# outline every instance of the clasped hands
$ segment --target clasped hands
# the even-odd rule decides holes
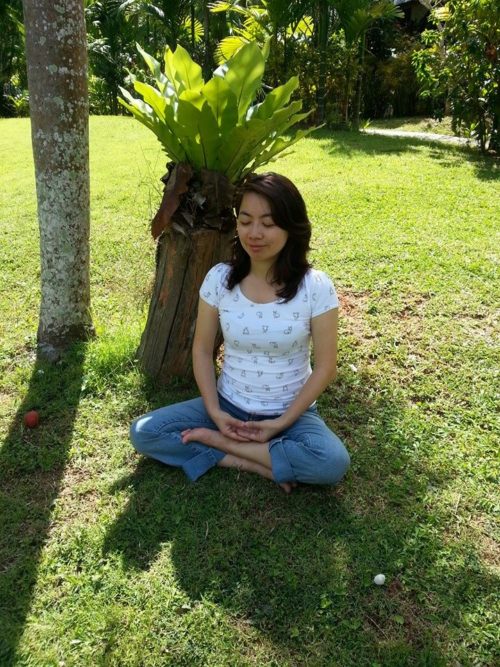
[[[222,434],[234,440],[242,442],[267,442],[279,433],[285,429],[280,418],[269,419],[258,421],[249,421],[245,422],[237,419],[225,412],[221,410],[211,417]]]

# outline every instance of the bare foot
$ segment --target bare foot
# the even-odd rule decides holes
[[[273,481],[272,471],[268,468],[258,463],[244,459],[240,457],[231,454],[227,454],[218,464],[219,467],[237,468],[239,470],[245,472],[251,472],[256,473],[265,478]],[[297,485],[296,481],[277,484],[289,495]]]
[[[219,431],[206,428],[185,429],[181,434],[183,443],[198,442],[214,448],[227,454],[221,465],[228,467],[235,467],[248,472],[255,472],[269,479],[274,479],[272,473],[272,463],[267,443],[253,442],[238,442],[223,434]],[[295,486],[295,482],[287,482],[279,485],[289,494]]]
[[[239,471],[256,473],[267,479],[273,480],[271,468],[270,469],[263,465],[228,453],[218,464],[218,466],[238,469]]]
[[[225,436],[219,431],[213,430],[206,428],[196,428],[192,429],[185,429],[181,434],[183,443],[186,444],[193,441],[200,442],[203,444],[219,449],[225,450],[225,447],[229,444],[233,444],[233,441]]]
[[[279,483],[279,485],[285,492],[285,493],[289,494],[299,485],[295,482],[287,482],[283,483]]]

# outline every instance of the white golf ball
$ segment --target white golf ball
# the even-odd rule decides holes
[[[375,576],[373,581],[374,581],[375,584],[380,586],[384,584],[386,579],[385,575],[383,574],[379,574]]]

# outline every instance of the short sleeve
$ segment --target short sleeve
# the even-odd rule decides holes
[[[334,286],[331,280],[324,272],[317,270],[313,270],[310,281],[311,317],[315,317],[335,308],[339,305],[337,294]]]
[[[200,288],[199,293],[201,299],[211,306],[218,308],[222,292],[225,288],[225,283],[228,271],[230,266],[220,263],[210,269],[205,278]]]

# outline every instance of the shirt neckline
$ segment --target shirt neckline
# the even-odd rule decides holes
[[[249,299],[243,292],[240,287],[239,282],[237,286],[240,295],[248,302],[253,305],[256,306],[275,305],[281,302],[279,298],[272,301],[266,302],[256,302]]]

